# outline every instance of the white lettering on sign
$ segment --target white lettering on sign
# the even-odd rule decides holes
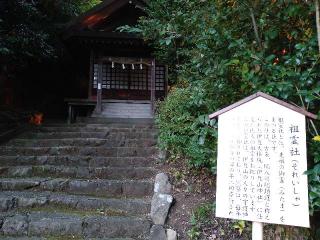
[[[102,87],[101,83],[98,83],[98,90],[101,90],[102,88]]]
[[[218,148],[216,210],[216,216],[221,217],[259,222],[309,227],[308,189],[307,176],[303,174],[307,169],[306,144],[305,116],[262,97],[258,97],[219,116],[218,131]]]

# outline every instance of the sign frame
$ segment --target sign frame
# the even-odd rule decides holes
[[[271,96],[262,92],[257,92],[257,93],[250,96],[229,106],[218,111],[210,115],[209,116],[210,119],[217,118],[221,115],[230,111],[257,98],[261,97],[281,106],[289,109],[293,111],[301,114],[307,117],[312,119],[317,120],[317,116],[316,115],[306,111],[306,110],[287,103]],[[262,239],[263,237],[263,223],[261,222],[255,221],[253,222],[252,235],[253,239]],[[218,172],[219,170],[219,165],[218,167]]]

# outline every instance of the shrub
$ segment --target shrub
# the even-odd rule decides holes
[[[160,142],[160,147],[164,149],[170,150],[172,155],[178,154],[188,157],[190,165],[198,168],[201,167],[208,167],[214,169],[215,171],[216,132],[214,121],[209,121],[206,110],[200,110],[203,108],[194,108],[194,98],[196,97],[190,87],[184,88],[177,88],[170,93],[165,102],[161,103],[157,120],[160,132],[159,136]]]

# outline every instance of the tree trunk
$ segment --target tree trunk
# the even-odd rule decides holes
[[[320,17],[319,4],[319,0],[315,0],[316,17],[317,35],[319,52],[320,55]]]
[[[259,46],[262,48],[262,46],[261,39],[260,39],[257,25],[253,10],[250,6],[249,10],[250,8],[250,14],[254,30],[256,40]]]

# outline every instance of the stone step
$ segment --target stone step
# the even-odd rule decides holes
[[[130,216],[147,215],[150,211],[150,201],[142,199],[110,199],[86,196],[72,195],[47,192],[32,192],[22,191],[18,192],[10,191],[0,192],[0,212],[6,212],[21,209],[36,209],[55,208],[65,210],[91,211],[90,214],[113,216],[124,216],[122,215]]]
[[[65,125],[67,126],[43,126],[36,128],[34,128],[30,129],[34,132],[103,132],[116,133],[121,132],[119,133],[126,132],[135,132],[133,133],[140,132],[152,132],[157,130],[157,129],[149,127],[110,127],[98,125],[90,125],[83,127],[75,126],[69,125],[71,126]]]
[[[145,124],[154,124],[154,119],[152,118],[109,118],[101,117],[95,116],[97,117],[77,117],[77,123],[80,124],[80,123],[85,124],[115,124],[113,123],[122,124],[138,124],[136,125]]]
[[[127,103],[119,102],[107,102],[102,104],[103,107],[112,108],[120,108],[118,109],[127,108],[151,108],[151,103],[142,103],[134,102],[136,103],[131,103],[125,102]]]
[[[22,165],[26,166],[35,165],[51,165],[60,166],[62,165],[66,167],[76,166],[81,167],[128,167],[132,166],[139,167],[149,167],[155,165],[155,159],[148,157],[96,157],[75,155],[51,156],[44,155],[42,156],[0,156],[0,166],[13,166]]]
[[[119,109],[115,107],[109,107],[111,108],[102,109],[102,113],[106,113],[104,114],[111,113],[117,113],[119,114],[127,112],[134,113],[145,113],[150,114],[152,113],[151,108],[141,108],[143,107],[135,108],[130,108],[126,107],[126,108]]]
[[[112,110],[120,112],[127,110],[138,111],[147,111],[151,112],[151,104],[131,103],[103,103],[102,106],[102,110],[103,112],[107,112],[110,110]]]
[[[5,236],[1,237],[1,240],[27,240],[25,239],[32,240],[61,240],[61,238],[45,237],[13,237],[3,237]],[[86,238],[86,240],[133,240],[135,239],[129,238]],[[81,240],[85,238],[79,238],[76,240]],[[71,239],[76,239],[72,237],[71,235]]]
[[[156,147],[78,147],[74,146],[54,147],[18,147],[0,146],[0,155],[5,156],[19,156],[23,155],[28,156],[36,156],[47,155],[51,156],[68,155],[96,156],[113,157],[146,157],[150,156],[155,155],[158,151]]]
[[[144,218],[128,217],[78,216],[80,215],[45,212],[40,212],[22,213],[13,215],[11,214],[4,214],[0,217],[3,223],[1,226],[0,231],[4,236],[29,236],[33,237],[54,236],[66,239],[73,239],[108,238],[124,238],[147,239],[150,231],[150,222]]]
[[[150,103],[146,104],[148,103],[103,103],[102,106],[103,108],[110,109],[143,109],[151,109],[151,105]]]
[[[152,112],[151,109],[135,109],[125,108],[120,110],[115,108],[111,108],[102,111],[102,114],[116,114],[120,115],[125,114],[132,114],[132,116],[139,115],[148,115],[152,116]]]
[[[102,108],[103,111],[110,111],[108,110],[119,111],[129,110],[136,111],[151,111],[151,106],[150,104],[148,105],[121,105],[123,106],[115,105],[111,105],[107,106],[103,105]]]
[[[121,110],[127,109],[138,110],[151,110],[151,104],[138,104],[116,103],[106,103],[102,104],[102,109],[105,110],[111,109],[115,109],[120,111]]]
[[[138,240],[149,239],[150,223],[148,217],[150,210],[150,202],[153,192],[153,176],[157,173],[155,169],[158,152],[156,145],[158,131],[155,127],[153,119],[141,118],[137,119],[113,118],[87,118],[83,122],[70,125],[50,122],[39,127],[34,127],[17,138],[0,147],[0,239],[81,239]],[[146,109],[130,109],[123,106],[122,110],[138,116],[144,116]],[[109,111],[116,116],[118,110],[113,107]]]
[[[118,123],[112,122],[114,123],[77,123],[80,124],[85,124],[85,126],[89,128],[92,127],[106,127],[111,128],[109,129],[115,128],[117,129],[122,128],[127,129],[125,128],[138,129],[151,129],[149,130],[157,129],[156,125],[152,122],[153,123],[144,123],[134,122],[132,121],[127,123],[123,122],[125,120],[123,119],[118,119],[120,120],[116,121]],[[73,126],[74,124],[71,125],[69,124],[66,126]]]
[[[110,119],[97,118],[79,117],[77,119],[84,120],[83,122],[79,121],[71,124],[68,124],[66,121],[62,123],[58,123],[52,122],[49,123],[45,122],[41,125],[39,126],[35,126],[34,129],[38,129],[44,127],[98,127],[117,128],[141,128],[146,129],[151,128],[149,129],[155,128],[155,124],[154,121],[142,122],[137,121],[128,119],[129,120],[121,119],[115,119],[114,121],[110,121]],[[86,122],[85,120],[91,120],[89,119],[93,120],[96,119],[107,120],[103,122],[93,122],[95,121],[90,122],[90,121]]]
[[[142,180],[105,180],[97,179],[93,180],[73,179],[69,179],[61,178],[57,179],[39,178],[27,178],[23,179],[5,178],[0,178],[0,191],[16,191],[25,190],[42,191],[63,192],[71,194],[88,195],[107,197],[146,197],[151,195],[153,190],[153,185],[152,181]]]
[[[129,115],[129,117],[134,118],[144,118],[144,117],[148,118],[148,117],[152,118],[153,116],[151,111],[149,110],[138,110],[128,109],[124,109],[120,111],[119,111],[115,109],[114,110],[110,109],[112,110],[104,111],[101,114],[101,115],[108,116],[108,115],[120,117],[125,117],[123,116]]]
[[[21,139],[17,138],[12,140],[8,142],[5,146],[26,147],[53,147],[74,146],[80,146],[103,147],[101,146],[110,147],[151,147],[156,146],[158,140],[152,139],[131,139],[119,138],[115,137],[115,138],[102,139],[98,138],[85,138],[63,139]]]
[[[134,139],[157,139],[158,133],[156,132],[151,131],[147,131],[145,132],[121,132],[112,134],[109,132],[47,132],[49,133],[41,132],[26,132],[18,136],[19,139],[55,139],[76,138],[97,138],[106,139],[115,137],[119,138]]]
[[[11,178],[42,177],[46,177],[48,176],[56,178],[69,178],[92,179],[104,179],[117,180],[136,179],[134,180],[143,179],[149,179],[156,175],[157,171],[153,168],[143,167],[80,167],[78,166],[74,167],[60,166],[44,165],[39,166],[16,166],[0,167],[0,177]]]
[[[69,126],[82,126],[93,125],[91,124],[97,125],[115,127],[130,126],[128,127],[135,126],[153,126],[155,125],[154,121],[152,122],[145,122],[129,121],[131,120],[124,121],[123,119],[120,119],[112,121],[107,121],[102,123],[96,122],[90,123],[84,122],[75,122],[71,124],[67,123],[67,121],[57,122],[52,122],[44,121],[42,125],[40,126],[64,126],[62,125]],[[79,116],[78,118],[82,119],[80,120],[85,120],[92,119],[92,117],[83,117]]]
[[[115,113],[111,113],[107,112],[109,113],[102,113],[101,116],[108,118],[121,118],[119,117],[126,118],[148,118],[153,119],[153,115],[150,113],[137,113],[129,112]]]
[[[125,111],[140,112],[146,112],[151,113],[151,106],[147,108],[142,106],[134,107],[122,107],[120,110],[118,107],[114,106],[113,107],[109,107],[103,108],[102,109],[103,112],[108,113],[109,111],[114,112],[118,112],[120,113]]]

